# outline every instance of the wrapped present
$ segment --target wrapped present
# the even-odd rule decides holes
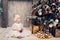
[[[33,30],[33,33],[37,33],[38,31],[42,31],[43,30],[43,26],[35,25],[31,24],[30,27],[31,33]]]
[[[33,30],[33,33],[37,33],[39,30],[39,26],[31,25],[30,26],[31,33]]]
[[[55,35],[56,37],[60,37],[60,29],[56,29],[56,34]]]

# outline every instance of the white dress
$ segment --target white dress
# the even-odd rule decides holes
[[[24,28],[22,32],[16,31],[16,30],[21,30],[23,28],[23,24],[21,23],[17,24],[19,23],[14,23],[12,27],[12,30],[10,32],[10,36],[19,37],[17,36],[26,37],[32,34],[31,33],[29,30],[25,29]],[[15,30],[13,29],[17,29]]]

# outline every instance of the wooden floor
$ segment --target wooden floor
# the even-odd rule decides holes
[[[0,40],[60,40],[60,38],[53,38],[55,37],[48,39],[41,39],[36,37],[32,34],[31,36],[20,39],[16,38],[9,37],[9,38],[5,36],[8,34],[8,33],[10,29],[10,27],[6,28],[0,28]]]

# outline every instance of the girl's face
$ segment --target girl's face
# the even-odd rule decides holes
[[[16,21],[14,22],[20,23],[20,16],[19,15],[15,15],[14,20]]]
[[[18,23],[20,23],[20,18],[17,18],[16,21]]]

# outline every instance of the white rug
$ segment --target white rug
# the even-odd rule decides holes
[[[38,38],[35,36],[33,34],[28,37],[23,38],[21,39],[9,37],[9,38],[4,36],[7,34],[9,33],[7,32],[11,29],[9,28],[0,28],[0,40],[60,40],[60,36],[59,38],[53,38],[55,37],[48,39],[42,39]]]

